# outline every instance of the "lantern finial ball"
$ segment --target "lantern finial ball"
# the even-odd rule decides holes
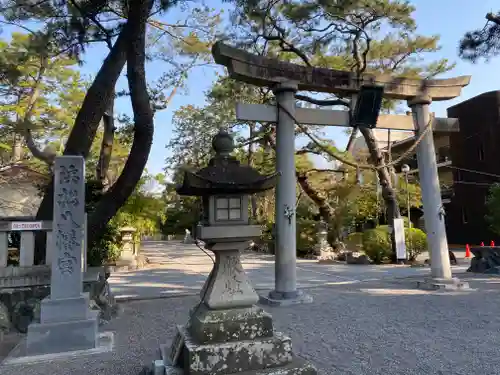
[[[229,156],[234,149],[234,143],[233,138],[228,132],[221,128],[218,133],[213,137],[212,142],[212,146],[217,155],[224,156]]]

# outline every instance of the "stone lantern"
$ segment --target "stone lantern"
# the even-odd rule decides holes
[[[137,258],[137,254],[135,242],[133,237],[136,230],[135,228],[129,226],[120,228],[121,239],[122,243],[122,247],[119,259],[115,262],[117,266],[133,267],[137,267],[138,263]]]
[[[329,261],[335,259],[335,254],[328,242],[328,224],[321,219],[316,227],[317,234],[316,232],[317,241],[314,247],[314,251],[316,259],[320,261]]]
[[[154,375],[169,374],[217,375],[245,372],[267,373],[267,369],[279,370],[281,374],[316,374],[314,367],[292,355],[291,338],[273,330],[272,316],[256,305],[260,299],[246,275],[240,260],[240,252],[247,248],[252,240],[260,236],[262,227],[250,224],[249,211],[249,195],[273,188],[277,184],[278,173],[268,176],[263,176],[249,166],[240,165],[239,161],[230,155],[234,148],[233,138],[222,129],[213,139],[212,144],[215,155],[210,161],[208,166],[196,172],[185,171],[182,184],[177,189],[178,194],[201,197],[203,204],[203,213],[201,222],[197,229],[197,237],[205,242],[205,248],[215,253],[215,264],[200,294],[200,303],[192,309],[187,324],[177,327],[177,333],[170,346],[164,346],[160,349],[161,359],[153,362]]]

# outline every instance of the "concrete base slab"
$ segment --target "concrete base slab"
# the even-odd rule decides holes
[[[62,322],[40,323],[32,323],[28,328],[28,333],[26,341],[26,355],[42,355],[74,351],[95,349],[98,344],[98,311],[88,311],[88,315],[87,319],[77,320]]]
[[[463,282],[456,278],[448,279],[430,278],[422,281],[417,281],[417,287],[424,290],[443,291],[470,291],[472,290],[467,282]]]
[[[239,372],[236,374],[243,375],[316,375],[318,372],[314,366],[300,358],[294,358],[291,362],[283,366],[258,370]],[[180,368],[165,364],[163,360],[157,360],[153,362],[151,374],[154,375],[184,375],[184,370]]]
[[[313,302],[313,297],[299,290],[294,296],[283,296],[278,292],[272,291],[268,293],[260,295],[259,303],[264,305],[275,306],[289,306],[299,304],[307,304]]]
[[[114,347],[114,332],[103,332],[98,335],[98,340],[97,345],[94,349],[69,351],[64,352],[39,355],[27,355],[26,339],[22,340],[11,352],[8,356],[2,363],[3,366],[10,365],[29,364],[33,364],[58,360],[67,360],[73,358],[78,358],[83,356],[94,355],[113,351]]]

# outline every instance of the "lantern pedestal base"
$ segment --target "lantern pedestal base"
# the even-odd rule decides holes
[[[189,331],[194,340],[202,344],[217,342],[222,342],[244,340],[251,340],[264,337],[272,337],[273,333],[273,329],[272,316],[261,308],[257,306],[223,310],[210,310],[206,305],[202,304],[192,313],[189,325]]]
[[[215,253],[215,264],[202,290],[201,298],[207,307],[212,310],[218,310],[234,308],[249,307],[258,302],[259,298],[251,284],[242,266],[240,259],[240,249],[246,247],[248,241],[243,242],[232,242],[208,245],[207,248]]]
[[[240,262],[240,250],[246,246],[247,241],[215,243],[209,239],[206,248],[214,252],[216,256],[214,266],[201,292],[201,303],[192,309],[188,323],[184,326],[177,326],[177,333],[170,346],[160,347],[159,359],[153,362],[151,370],[154,375],[227,375],[231,374],[288,375],[314,375],[318,373],[313,366],[293,357],[291,339],[283,334],[274,331],[271,315],[256,305],[259,298],[247,277]]]
[[[291,339],[283,334],[278,332],[272,333],[268,336],[249,340],[241,340],[225,342],[215,342],[208,344],[199,344],[191,333],[189,328],[185,326],[178,326],[178,332],[184,344],[178,366],[172,366],[170,354],[173,348],[166,346],[160,348],[161,360],[153,361],[153,375],[176,374],[207,375],[252,374],[292,374],[314,375],[318,372],[313,366],[293,356],[292,350]]]

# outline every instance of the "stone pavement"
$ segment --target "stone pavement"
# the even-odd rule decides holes
[[[114,272],[109,280],[110,284],[117,300],[144,299],[159,298],[168,296],[195,295],[200,291],[212,267],[212,259],[195,245],[186,245],[179,242],[159,242],[146,242],[142,244],[141,252],[150,259],[151,265],[139,270]],[[412,268],[406,266],[386,265],[382,266],[368,265],[320,264],[313,260],[306,260],[298,259],[297,264],[297,271],[298,287],[307,288],[322,286],[347,284],[413,276],[423,276],[430,273],[430,267]],[[242,263],[254,286],[258,290],[271,290],[274,286],[274,256],[251,252],[242,255]],[[455,252],[460,265],[453,267],[454,272],[461,272],[467,270],[468,264],[463,260],[464,252]],[[212,256],[211,252],[207,253]]]
[[[500,374],[498,363],[498,334],[500,330],[500,277],[462,275],[461,278],[478,291],[448,293],[444,294],[416,290],[411,279],[387,280],[313,288],[308,291],[314,298],[313,304],[284,307],[263,307],[273,314],[276,329],[291,335],[295,353],[312,361],[323,375],[387,375],[426,374],[469,375]],[[155,358],[158,345],[173,338],[175,324],[185,324],[189,309],[199,301],[195,296],[123,303],[123,313],[103,329],[115,332],[115,348],[113,352],[31,365],[0,366],[0,375],[90,375],[139,375],[141,368]]]

